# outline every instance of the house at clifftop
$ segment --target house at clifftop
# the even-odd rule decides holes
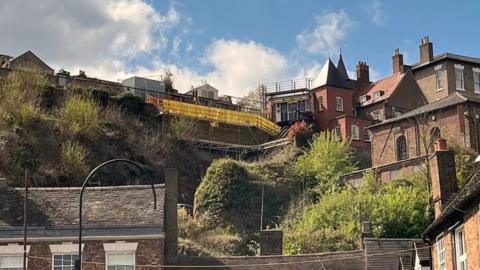
[[[341,54],[336,67],[330,59],[327,59],[316,79],[308,79],[266,84],[262,85],[265,106],[269,113],[269,118],[281,126],[290,126],[294,121],[305,120],[315,124],[318,131],[334,131],[339,137],[351,139],[351,144],[356,150],[356,155],[362,168],[371,166],[370,157],[370,149],[371,133],[366,129],[371,125],[394,117],[425,104],[426,100],[412,73],[408,70],[399,67],[398,60],[398,50],[392,58],[393,66],[393,75],[374,82],[370,82],[369,67],[366,62],[359,62],[356,66],[356,80],[349,77]]]
[[[88,187],[84,194],[82,259],[84,269],[135,269],[135,266],[142,265],[153,267],[163,265],[176,257],[177,249],[176,207],[177,201],[176,173],[166,169],[166,184],[155,185],[158,209],[154,210],[154,201],[151,186],[126,186]],[[78,220],[80,188],[30,188],[28,196],[28,215],[27,264],[29,270],[73,269],[74,262],[78,257]],[[0,188],[0,269],[22,269],[23,257],[23,204],[25,193],[23,188],[7,187],[3,179]]]

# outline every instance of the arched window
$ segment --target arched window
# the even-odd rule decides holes
[[[396,140],[396,149],[397,159],[398,161],[407,159],[408,157],[407,144],[405,136],[401,135],[403,136],[399,136]]]
[[[437,127],[433,127],[430,131],[429,148],[429,152],[432,153],[435,151],[435,144],[437,141],[437,140],[441,138],[441,133],[439,128]]]

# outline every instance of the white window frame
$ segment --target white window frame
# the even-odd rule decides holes
[[[371,114],[372,118],[375,120],[380,120],[380,112],[378,111],[373,111]]]
[[[336,111],[340,111],[343,112],[344,110],[344,101],[342,97],[338,97],[337,95],[336,100]]]
[[[103,244],[105,252],[105,269],[108,270],[108,256],[114,254],[133,254],[133,269],[135,270],[136,268],[136,252],[138,245],[138,243],[134,242],[117,241],[114,243],[105,243]]]
[[[23,245],[17,244],[9,244],[7,245],[0,245],[0,257],[20,257],[21,259],[22,264],[20,265],[19,269],[23,269]],[[29,253],[31,245],[27,245],[27,256]],[[27,259],[27,270],[28,268],[28,257]],[[6,268],[0,268],[1,269],[8,269]]]
[[[436,237],[436,245],[437,257],[438,269],[441,270],[445,270],[446,268],[446,251],[444,234],[443,233]]]
[[[108,263],[109,258],[108,257],[112,255],[124,254],[125,255],[133,255],[133,270],[137,269],[136,268],[136,253],[131,251],[126,251],[122,252],[107,252],[105,256],[106,256],[105,260],[105,270],[109,270],[108,269],[109,266],[115,266],[113,265],[109,265]],[[115,265],[118,266],[127,266],[125,265]]]
[[[356,125],[351,125],[351,139],[354,140],[359,140],[359,127]]]
[[[362,104],[362,106],[366,104],[367,102],[367,96],[365,95],[363,95],[359,97],[359,102],[361,106]]]
[[[473,74],[474,88],[474,92],[476,93],[480,93],[480,68],[472,68]]]
[[[319,106],[319,111],[323,111],[324,109],[323,100],[323,96],[319,96],[318,98]]]
[[[334,129],[333,131],[335,136],[338,138],[342,138],[341,130],[341,126],[337,124]]]
[[[456,269],[461,270],[466,270],[468,269],[467,260],[467,255],[465,239],[465,232],[463,224],[455,229],[454,236],[455,234],[455,255]],[[461,256],[460,253],[461,250],[463,250],[463,254]],[[459,238],[460,238],[460,234],[462,235],[461,240],[461,242]],[[463,264],[463,269],[462,267]]]
[[[435,76],[436,86],[436,90],[439,91],[443,90],[445,82],[445,74],[443,69],[443,65],[437,65],[435,68]]]
[[[462,65],[456,64],[454,65],[455,69],[455,75],[456,89],[458,90],[465,91],[464,71],[464,66]],[[458,78],[457,73],[457,71],[460,71],[461,73],[461,78]],[[460,86],[459,88],[458,82],[460,82]]]
[[[380,90],[373,93],[372,101],[374,102],[378,100],[379,100],[382,95],[382,93]]]
[[[0,268],[0,270],[7,269],[21,269],[23,270],[23,254],[0,254],[0,263],[2,259],[2,258],[9,257],[14,257],[20,259],[20,265],[17,266],[19,267],[11,267]],[[1,267],[1,264],[0,266]]]
[[[52,270],[55,270],[55,256],[72,255],[78,255],[78,244],[75,244],[71,242],[64,242],[66,243],[58,244],[53,244],[49,245],[50,249],[50,251],[52,254]],[[84,248],[85,244],[82,244],[82,253]],[[74,260],[73,262],[73,267],[74,265]]]
[[[58,253],[52,254],[52,270],[58,269],[60,267],[67,267],[69,266],[64,266],[62,262],[62,266],[55,266],[55,256],[63,256],[68,255],[73,256],[78,255],[78,250],[77,253]],[[73,269],[75,266],[75,259],[74,261],[72,257],[72,263]],[[62,261],[63,263],[63,260]]]

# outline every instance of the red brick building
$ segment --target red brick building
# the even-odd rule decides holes
[[[156,185],[157,209],[154,210],[153,194],[150,186],[87,187],[84,196],[82,260],[84,269],[134,269],[139,266],[160,266],[175,258],[177,250],[176,203],[176,174],[166,172],[166,185],[162,184]],[[78,205],[80,188],[29,188],[28,211],[27,268],[31,270],[72,269],[75,259],[78,259]],[[23,255],[23,202],[25,194],[25,189],[8,187],[1,180],[0,193],[0,269],[22,269]]]
[[[479,236],[480,220],[480,179],[476,173],[463,189],[458,190],[456,175],[454,153],[447,150],[445,143],[440,143],[436,150],[435,154],[430,161],[431,169],[431,175],[432,195],[434,204],[435,216],[435,220],[426,230],[423,235],[425,240],[431,243],[432,263],[434,270],[444,270],[448,269],[469,270],[480,269],[480,240]]]
[[[369,67],[365,62],[359,62],[356,68],[357,80],[349,78],[341,54],[336,67],[329,58],[322,68],[317,78],[263,85],[264,97],[271,120],[282,126],[287,126],[296,121],[306,119],[316,124],[318,131],[331,130],[343,138],[351,139],[351,144],[356,150],[358,160],[362,161],[360,166],[364,168],[370,166],[370,147],[371,134],[366,128],[370,125],[399,115],[426,103],[426,99],[411,72],[400,67],[398,63],[403,57],[397,52],[393,57],[393,75],[375,82],[370,82]]]
[[[471,95],[461,94],[457,92],[444,98],[411,111],[396,118],[390,119],[374,125],[368,128],[372,133],[372,162],[374,167],[386,165],[417,158],[422,157],[433,152],[434,140],[441,136],[449,141],[451,146],[458,147],[476,152],[478,152],[480,143],[478,136],[480,131],[478,123],[480,116],[480,98]]]

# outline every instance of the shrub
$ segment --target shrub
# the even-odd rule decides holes
[[[252,210],[259,208],[258,187],[253,186],[248,182],[250,175],[246,168],[239,163],[228,159],[215,160],[208,169],[204,178],[197,190],[195,194],[195,207],[194,211],[196,216],[200,215],[207,212],[214,217],[219,224],[235,226],[240,231],[246,229],[251,230],[258,227],[256,215]]]
[[[179,138],[183,138],[189,135],[190,131],[191,132],[194,125],[194,120],[193,120],[189,118],[178,116],[174,116],[170,118],[169,117],[168,131],[171,135]]]
[[[99,115],[100,109],[98,105],[90,99],[82,97],[78,95],[72,95],[68,97],[61,111],[60,116],[61,121],[66,128],[72,135],[81,134],[88,134],[94,132],[98,128],[99,124]]]
[[[69,182],[71,182],[82,179],[86,175],[88,171],[88,167],[86,163],[86,160],[88,152],[86,149],[77,142],[73,141],[67,141],[61,144],[62,153],[61,151],[62,164],[62,168],[65,175],[69,177]],[[72,183],[66,183],[69,184],[74,184]]]
[[[126,112],[137,115],[142,115],[144,110],[145,104],[144,99],[140,97],[132,95],[133,94],[126,94],[121,96],[118,100],[118,105],[119,103],[120,108]]]

